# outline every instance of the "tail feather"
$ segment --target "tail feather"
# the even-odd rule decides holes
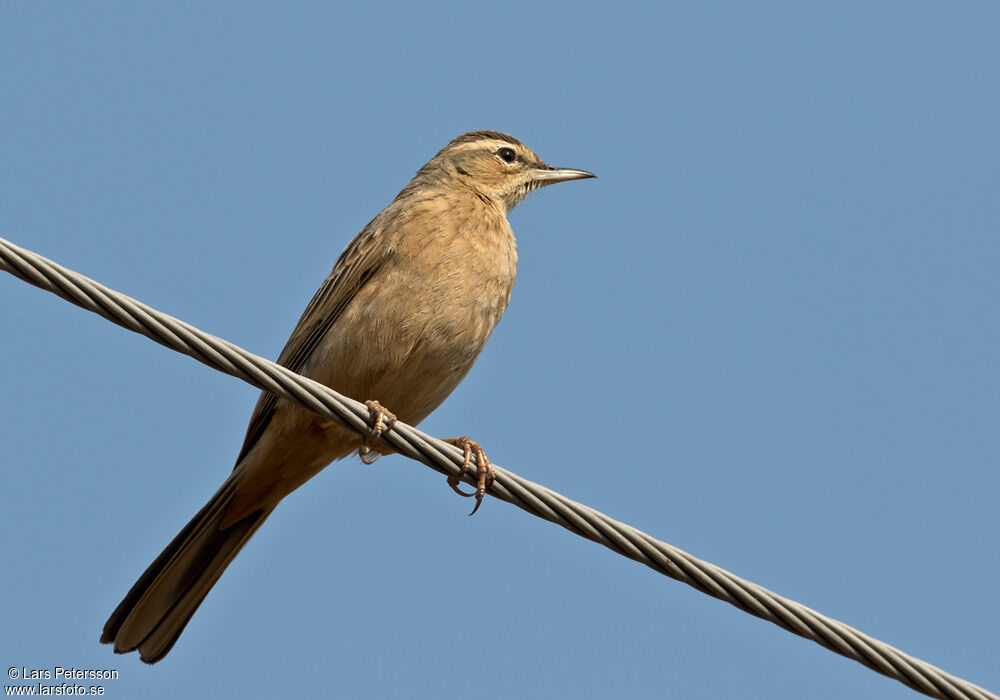
[[[113,643],[115,653],[125,653],[139,649],[141,660],[153,664],[163,658],[177,640],[193,614],[231,561],[270,514],[270,509],[254,511],[224,528],[220,527],[236,492],[235,477],[230,477],[209,501],[180,532],[146,570],[121,602],[105,624],[101,638],[101,643]]]

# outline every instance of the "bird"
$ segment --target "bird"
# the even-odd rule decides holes
[[[393,451],[381,438],[398,419],[414,426],[438,407],[468,373],[508,305],[517,273],[517,244],[506,216],[531,192],[548,184],[597,177],[588,171],[550,167],[518,139],[499,131],[481,130],[458,135],[425,164],[387,207],[371,220],[347,246],[301,316],[276,362],[367,404],[371,429],[363,436],[268,392],[260,393],[233,470],[213,496],[148,567],[107,620],[100,639],[118,653],[138,651],[142,662],[157,663],[170,651],[214,583],[282,500],[333,461],[358,453],[365,464]],[[492,468],[481,446],[466,436],[447,440],[464,451],[464,468],[472,471],[471,458],[475,453],[477,490],[469,495],[458,488],[459,480],[450,476],[448,484],[462,495],[476,497],[475,513],[493,479]]]

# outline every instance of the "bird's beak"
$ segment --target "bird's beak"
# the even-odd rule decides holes
[[[532,180],[543,185],[572,180],[592,178],[597,178],[595,174],[586,171],[566,168],[558,168],[550,167],[546,169],[538,169],[531,171]]]

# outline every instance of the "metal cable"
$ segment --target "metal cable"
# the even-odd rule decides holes
[[[1000,700],[1000,697],[796,602],[787,599],[535,483],[494,465],[496,479],[490,494],[701,591],[840,654],[931,697],[952,699],[967,698]],[[45,258],[0,238],[0,269],[172,349],[188,355],[209,366],[299,404],[360,433],[368,428],[369,412],[364,404],[343,396],[329,388],[90,280]],[[382,437],[398,451],[446,475],[458,475],[463,461],[462,451],[399,421]],[[464,479],[474,485],[473,476]]]

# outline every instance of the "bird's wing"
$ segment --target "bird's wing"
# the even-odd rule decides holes
[[[380,217],[376,217],[355,238],[343,252],[330,273],[318,290],[304,312],[279,356],[277,363],[293,371],[298,372],[353,298],[376,273],[392,254],[380,235]],[[265,391],[261,394],[250,420],[244,442],[236,461],[237,466],[261,437],[274,414],[277,398],[274,394]]]

